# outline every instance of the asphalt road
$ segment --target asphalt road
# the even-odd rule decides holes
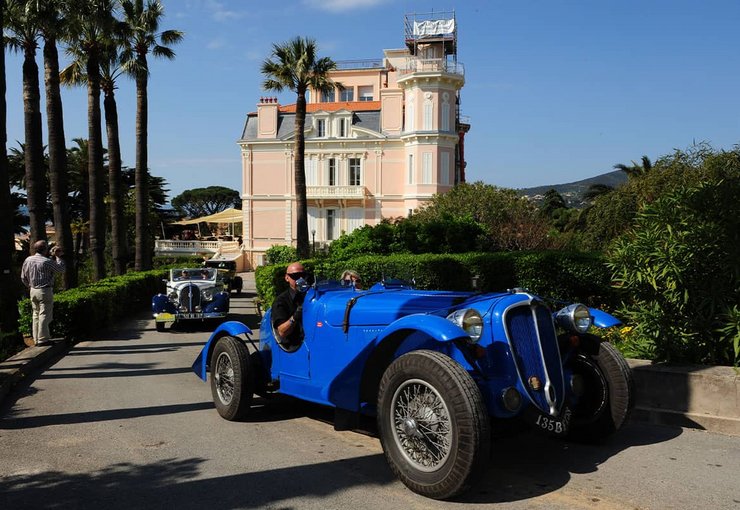
[[[83,342],[15,389],[0,409],[0,509],[41,508],[143,509],[147,508],[404,509],[490,508],[505,509],[740,509],[740,438],[690,430],[630,424],[604,446],[585,446],[556,441],[528,433],[499,432],[494,442],[492,458],[480,484],[455,502],[436,502],[413,494],[392,476],[371,429],[366,433],[334,431],[327,410],[287,399],[262,401],[248,422],[234,423],[221,420],[212,403],[209,386],[198,379],[190,368],[209,332],[187,329],[157,334],[152,321],[143,316],[100,335],[100,340]],[[256,317],[247,298],[233,298],[233,309],[255,327]]]

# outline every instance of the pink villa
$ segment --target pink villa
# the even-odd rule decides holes
[[[307,101],[305,161],[308,206],[309,238],[316,247],[323,247],[342,234],[365,225],[374,225],[383,219],[408,215],[435,194],[447,192],[455,183],[464,181],[463,139],[470,125],[459,117],[460,91],[464,84],[464,68],[457,60],[457,27],[454,13],[414,14],[405,16],[405,48],[384,51],[384,59],[338,62],[331,78],[345,87],[323,96],[310,91]],[[281,105],[276,98],[262,97],[255,112],[248,114],[239,145],[242,157],[243,267],[248,268],[264,263],[264,251],[274,245],[295,245],[294,128],[295,104]]]

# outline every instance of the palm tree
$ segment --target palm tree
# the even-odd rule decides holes
[[[135,270],[145,270],[151,268],[150,232],[148,226],[148,99],[147,93],[149,70],[147,56],[150,52],[155,57],[174,59],[176,53],[167,45],[174,45],[182,40],[183,33],[176,30],[160,31],[160,23],[164,15],[164,8],[161,2],[152,0],[125,0],[121,0],[127,32],[128,48],[121,54],[126,70],[135,78],[137,94],[136,127],[136,154],[135,171],[136,215]]]
[[[329,92],[336,87],[342,88],[341,84],[334,83],[329,76],[330,71],[336,69],[336,63],[327,57],[318,59],[315,40],[297,37],[283,44],[274,44],[271,58],[266,59],[261,66],[261,72],[266,78],[262,85],[265,90],[280,92],[287,88],[297,94],[295,122],[294,161],[294,173],[297,215],[296,235],[298,256],[304,258],[309,256],[309,245],[305,169],[304,163],[305,143],[306,92],[310,89],[320,92]]]
[[[63,109],[60,90],[60,77],[57,41],[65,36],[66,20],[63,10],[63,0],[34,0],[30,6],[37,18],[41,35],[44,40],[43,57],[44,62],[47,122],[49,141],[49,178],[56,242],[64,250],[67,266],[64,276],[65,289],[74,288],[77,284],[77,271],[68,204],[68,182],[65,139],[63,117]]]
[[[3,290],[0,294],[0,332],[9,332],[17,329],[17,321],[18,315],[17,300],[19,296],[16,285],[13,284],[15,272],[12,267],[15,248],[13,225],[13,220],[16,210],[13,204],[10,189],[10,180],[6,150],[7,146],[7,122],[5,64],[5,41],[3,37],[0,43],[0,286]],[[0,34],[4,33],[6,0],[0,0]]]
[[[67,158],[70,181],[70,200],[71,224],[73,232],[74,247],[76,254],[86,254],[89,243],[89,190],[87,166],[88,162],[88,140],[76,137],[73,141],[77,146],[67,149]]]
[[[9,2],[6,9],[8,29],[10,33],[7,42],[11,48],[24,53],[23,76],[24,119],[25,131],[25,179],[30,227],[30,240],[31,244],[38,240],[46,240],[45,223],[46,185],[43,161],[43,152],[39,80],[39,70],[35,59],[40,35],[37,19],[31,9],[27,9],[30,0]]]
[[[115,99],[116,79],[122,73],[119,64],[119,56],[115,48],[109,48],[101,64],[102,79],[101,84],[104,95],[104,107],[108,146],[109,193],[110,199],[112,254],[115,274],[120,275],[125,274],[128,256],[126,237],[126,224],[124,212],[124,205],[126,194],[122,181],[122,161],[120,147],[117,104]]]
[[[637,164],[633,160],[631,166],[628,166],[624,164],[615,164],[613,168],[620,170],[626,173],[629,178],[637,178],[641,177],[645,175],[651,171],[653,166],[651,161],[648,156],[643,155],[641,160],[641,164]]]
[[[121,159],[117,105],[115,97],[116,81],[121,74],[120,60],[115,41],[110,41],[101,52],[100,63],[100,86],[104,96],[103,102],[108,143],[108,173],[109,197],[111,224],[111,248],[114,266],[114,274],[121,275],[125,273],[127,260],[126,223],[124,212],[124,204],[127,192],[123,187],[121,172],[122,163]],[[78,58],[62,71],[62,80],[65,84],[74,85],[79,85],[87,83],[87,77],[84,64],[84,55],[78,55]]]
[[[100,62],[111,35],[115,33],[114,0],[70,0],[70,38],[70,53],[84,56],[88,95],[88,163],[90,206],[90,224],[89,229],[90,245],[95,281],[105,277],[105,233],[104,176],[100,99],[101,83]]]

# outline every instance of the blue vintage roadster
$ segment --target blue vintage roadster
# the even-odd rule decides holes
[[[609,315],[576,303],[553,313],[543,300],[521,289],[489,294],[417,290],[402,282],[384,282],[362,292],[330,280],[313,285],[306,293],[302,316],[304,337],[300,345],[284,344],[271,325],[271,311],[267,312],[261,324],[259,343],[252,340],[250,328],[240,322],[226,322],[214,331],[192,367],[204,382],[210,371],[212,395],[218,412],[227,420],[243,419],[249,413],[253,394],[281,393],[336,408],[336,428],[351,428],[353,416],[377,415],[378,431],[384,452],[393,471],[411,490],[434,499],[447,499],[467,489],[484,470],[489,458],[492,420],[518,420],[551,435],[586,441],[600,441],[619,429],[625,422],[633,403],[632,377],[626,361],[613,346],[586,332],[591,326],[606,327],[620,323]]]

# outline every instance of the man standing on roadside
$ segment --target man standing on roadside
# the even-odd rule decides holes
[[[65,271],[65,265],[62,259],[63,253],[59,246],[54,246],[49,254],[48,242],[39,239],[32,247],[34,254],[26,258],[21,268],[21,279],[24,285],[30,289],[30,296],[32,308],[32,334],[36,346],[48,344],[51,337],[49,326],[53,316],[53,295],[54,275]]]

